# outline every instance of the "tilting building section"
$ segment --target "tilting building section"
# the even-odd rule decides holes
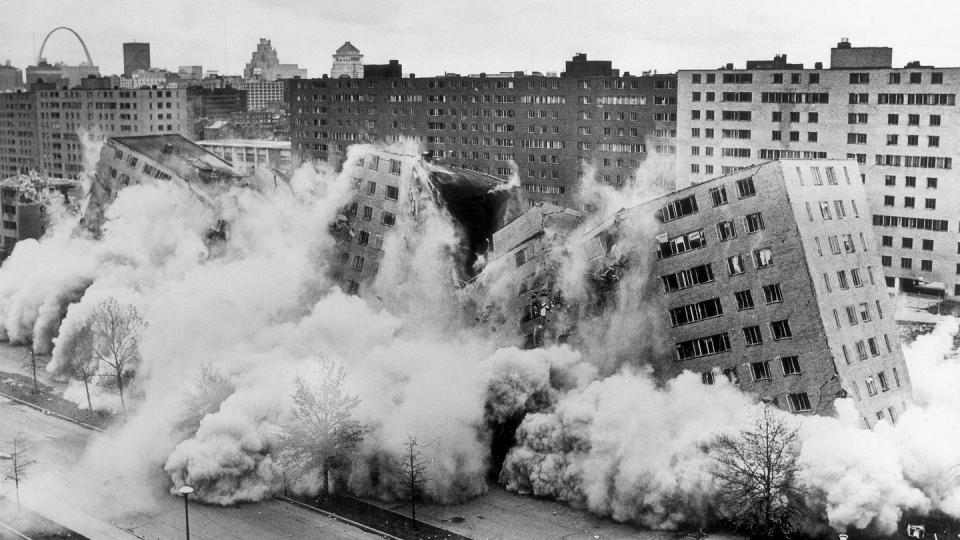
[[[529,347],[569,339],[586,317],[604,317],[609,294],[632,273],[642,273],[644,302],[658,309],[660,320],[636,320],[650,332],[665,332],[667,345],[656,357],[641,359],[666,378],[686,369],[699,373],[708,385],[722,377],[792,412],[830,414],[836,397],[852,396],[868,427],[883,419],[895,422],[911,400],[910,380],[898,342],[893,309],[883,281],[858,165],[851,160],[785,160],[762,164],[701,183],[614,214],[599,226],[570,240],[586,253],[594,293],[589,306],[569,307],[556,287],[547,249],[559,243],[548,220],[557,210],[542,207],[529,210],[515,228],[526,230],[497,253],[516,265],[517,323]]]
[[[91,185],[89,201],[81,223],[92,232],[100,232],[106,210],[124,187],[149,182],[165,181],[177,183],[208,204],[213,205],[212,194],[227,187],[242,184],[248,176],[220,157],[179,135],[154,135],[150,136],[109,138],[102,148],[95,178]],[[216,226],[222,234],[225,224],[220,223]]]
[[[449,213],[458,230],[461,243],[451,254],[456,274],[450,278],[459,282],[471,279],[475,273],[473,269],[477,256],[486,251],[496,230],[520,212],[515,190],[505,190],[503,181],[490,175],[439,166],[420,156],[378,149],[372,150],[350,165],[354,179],[354,197],[330,227],[338,243],[331,264],[331,275],[349,294],[359,293],[376,278],[384,252],[384,241],[389,234],[408,234],[398,229],[401,213],[415,221],[421,219],[425,203]]]

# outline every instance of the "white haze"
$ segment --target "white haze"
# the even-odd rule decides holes
[[[386,256],[372,291],[363,298],[345,295],[324,274],[334,242],[327,229],[351,194],[350,164],[365,148],[353,146],[344,173],[301,167],[289,184],[259,192],[239,188],[219,195],[216,211],[170,183],[125,188],[110,209],[102,238],[95,240],[73,232],[76,220],[61,219],[41,241],[22,241],[0,270],[0,337],[45,351],[71,337],[100,301],[111,296],[138,309],[148,322],[141,345],[143,362],[135,379],[130,417],[91,444],[77,472],[110,487],[119,482],[128,487],[114,508],[149,508],[152,500],[188,482],[207,503],[223,504],[262,499],[280,491],[287,475],[274,458],[279,430],[289,418],[294,377],[311,378],[316,357],[323,353],[347,367],[347,390],[361,398],[356,417],[372,427],[339,483],[358,495],[395,497],[394,461],[409,434],[430,445],[428,494],[435,500],[452,504],[485,493],[491,434],[487,424],[526,414],[500,477],[509,489],[557,498],[616,519],[665,528],[713,521],[710,441],[716,433],[734,431],[749,420],[755,399],[724,383],[705,387],[689,372],[665,384],[655,383],[641,358],[630,357],[628,349],[659,338],[649,307],[637,301],[638,277],[624,279],[617,308],[606,328],[585,327],[582,351],[563,346],[528,351],[499,346],[486,328],[475,328],[459,307],[448,255],[459,234],[444,210],[425,210],[418,222],[400,214],[395,232],[384,238]],[[893,426],[862,430],[850,400],[838,401],[838,418],[800,418],[804,478],[816,495],[810,505],[837,530],[850,525],[891,531],[903,509],[939,509],[960,518],[960,493],[952,477],[956,467],[960,420],[959,361],[943,358],[957,325],[951,319],[906,349],[918,404]],[[205,365],[227,377],[234,392],[191,433],[176,428],[189,411],[185,397]],[[650,188],[616,191],[588,179],[586,200],[604,214],[651,197]],[[573,245],[551,255],[565,272],[564,291],[587,298],[582,282],[586,262]],[[229,241],[211,252],[204,235],[221,215],[230,215]],[[316,492],[317,477],[297,474],[292,489]],[[53,347],[52,371],[68,365],[60,348]],[[490,290],[493,297],[510,294],[503,282]],[[641,182],[661,174],[640,169]],[[85,404],[76,386],[67,394]]]

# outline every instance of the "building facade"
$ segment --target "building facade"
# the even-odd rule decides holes
[[[692,186],[618,213],[573,242],[579,242],[591,263],[596,302],[603,306],[607,287],[626,282],[631,272],[640,274],[642,302],[661,316],[637,322],[651,336],[664,336],[662,350],[649,361],[656,374],[668,379],[682,370],[697,371],[708,385],[721,377],[791,412],[831,414],[836,397],[851,396],[868,427],[882,420],[896,421],[911,401],[911,385],[898,340],[892,305],[885,288],[857,164],[850,160],[784,160],[751,167]],[[538,233],[513,234],[514,242],[495,236],[492,269],[500,256],[515,268],[517,295],[513,308],[527,347],[574,339],[579,318],[597,315],[597,306],[581,306],[580,316],[562,316],[571,310],[550,275],[543,273],[545,256],[558,241],[544,233],[573,229],[546,223],[544,215],[556,220],[559,214],[552,209],[531,220]]]
[[[245,170],[250,173],[257,169],[268,169],[287,174],[291,173],[291,154],[289,141],[237,140],[224,139],[198,141],[197,144],[240,169]]]
[[[361,78],[364,76],[363,69],[363,56],[357,48],[348,41],[343,44],[334,54],[330,77],[335,78]]]
[[[832,49],[830,68],[803,69],[800,64],[786,64],[785,57],[769,62],[748,62],[748,69],[686,70],[679,71],[677,159],[678,185],[685,186],[765,160],[787,158],[851,158],[859,162],[888,286],[901,290],[960,295],[960,230],[956,216],[960,215],[960,177],[952,160],[960,157],[954,128],[960,125],[956,96],[960,87],[960,68],[939,68],[911,63],[901,68],[892,67],[892,50],[884,47],[854,47],[844,40]]]
[[[271,81],[259,79],[245,80],[239,83],[236,88],[245,91],[247,96],[247,110],[251,111],[278,110],[285,109],[287,104],[285,85],[285,81]]]
[[[129,78],[136,70],[149,70],[151,66],[150,51],[150,43],[124,43],[123,48],[124,68],[123,75]]]
[[[414,141],[421,144],[442,164],[508,178],[516,167],[527,200],[570,206],[581,174],[591,164],[600,180],[614,186],[626,183],[635,175],[640,164],[655,155],[671,167],[674,162],[674,138],[676,134],[676,77],[672,75],[631,76],[606,67],[603,75],[576,76],[581,63],[587,62],[584,54],[560,77],[529,76],[518,73],[508,77],[466,77],[452,76],[421,78],[312,79],[291,81],[291,136],[295,161],[324,160],[341,163],[350,143]],[[672,190],[672,172],[666,187]]]
[[[37,169],[39,165],[39,148],[37,102],[35,93],[26,91],[0,93],[0,178],[28,172],[32,169]]]
[[[0,66],[0,92],[8,92],[15,91],[19,89],[25,89],[22,71],[18,68],[12,66],[9,60],[6,60],[4,64]]]
[[[44,88],[33,91],[37,115],[38,167],[43,174],[57,178],[76,178],[83,170],[84,160],[80,134],[85,132],[94,137],[163,134],[190,135],[191,123],[188,119],[186,89],[149,90],[59,89]]]
[[[82,189],[79,182],[44,178],[34,174],[21,174],[0,180],[0,231],[0,262],[11,254],[16,243],[21,240],[40,238],[45,231],[46,226],[44,201],[48,196],[62,196],[64,204],[69,205],[79,196]]]

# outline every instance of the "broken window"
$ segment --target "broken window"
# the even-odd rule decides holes
[[[363,214],[362,218],[365,220],[372,220],[373,212],[373,208],[369,206],[364,206],[363,210]]]
[[[725,241],[736,236],[736,232],[735,227],[733,221],[724,221],[716,224],[717,234],[719,241]]]
[[[792,333],[789,322],[788,320],[772,321],[771,324],[771,328],[774,340],[780,340],[792,338]]]
[[[394,186],[389,186],[388,184],[387,189],[386,198],[390,200],[394,200],[394,201],[398,200],[399,195],[399,191],[398,187]]]
[[[782,302],[783,300],[782,295],[781,288],[779,283],[763,286],[764,299],[767,304]]]
[[[762,344],[763,340],[761,331],[759,326],[752,326],[748,327],[745,327],[742,329],[747,346],[753,345]]]
[[[735,293],[735,297],[737,304],[738,310],[752,309],[754,305],[751,292],[750,290],[743,290]]]
[[[660,241],[657,251],[658,258],[662,259],[670,257],[706,246],[705,238],[701,229],[678,236],[665,241],[660,240],[663,237],[657,237]]]
[[[395,225],[396,221],[396,217],[393,213],[384,211],[382,214],[382,221],[383,225],[391,227]]]
[[[668,222],[698,212],[698,207],[695,195],[691,195],[682,199],[669,203],[657,211],[655,215],[658,221],[663,222]]]
[[[798,356],[785,356],[780,358],[784,376],[792,375],[797,374],[798,376],[801,372]]]
[[[740,381],[736,367],[730,367],[732,368],[727,368],[723,370],[723,374],[731,384],[738,385],[740,384]]]
[[[754,381],[767,380],[773,379],[772,378],[768,363],[766,360],[761,362],[757,362],[751,363],[751,371]]]
[[[793,412],[799,412],[810,411],[811,409],[810,401],[807,393],[803,392],[799,393],[788,394],[791,410]]]
[[[765,268],[773,265],[772,254],[771,248],[762,248],[753,252],[755,264],[756,268]]]
[[[745,217],[746,227],[748,233],[753,233],[764,229],[764,224],[762,216],[760,212],[756,212],[748,215]]]
[[[709,385],[713,385],[715,381],[713,372],[705,372],[701,374],[701,380],[702,384]]]
[[[368,232],[361,230],[358,234],[357,241],[358,245],[364,246],[368,244],[370,236]]]
[[[671,309],[669,312],[672,326],[679,326],[722,315],[723,311],[719,298],[715,298],[708,300]]]
[[[679,360],[694,358],[725,352],[730,350],[730,344],[728,334],[725,332],[718,334],[694,339],[682,342],[676,344],[676,349]]]
[[[363,270],[364,262],[364,258],[360,256],[355,256],[354,258],[353,265],[353,269],[358,271],[362,271]]]
[[[750,197],[756,195],[755,185],[754,184],[753,177],[748,177],[748,178],[740,180],[736,182],[739,198],[745,198]]]
[[[727,261],[728,270],[730,275],[735,275],[740,274],[744,272],[744,265],[742,255],[738,254],[728,258]]]
[[[710,188],[709,193],[714,207],[722,205],[727,204],[728,201],[725,186],[719,186],[721,187]]]
[[[675,273],[660,277],[665,287],[665,292],[670,292],[683,289],[703,283],[711,282],[715,279],[712,270],[712,266],[708,263]]]

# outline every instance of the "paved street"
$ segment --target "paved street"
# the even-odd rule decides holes
[[[159,490],[154,508],[133,514],[115,515],[90,486],[85,486],[66,473],[93,433],[68,422],[45,415],[27,407],[5,401],[0,406],[0,446],[6,446],[7,440],[14,433],[21,432],[34,444],[35,471],[43,470],[72,480],[61,482],[44,482],[42,476],[26,483],[22,491],[23,505],[42,515],[91,538],[102,539],[175,539],[183,536],[184,510],[182,501]],[[198,540],[233,538],[255,539],[292,538],[372,539],[377,537],[318,514],[282,502],[270,501],[231,508],[212,507],[192,504],[190,508],[191,537]],[[12,486],[4,482],[2,490],[13,498]],[[42,482],[42,488],[35,487]]]

